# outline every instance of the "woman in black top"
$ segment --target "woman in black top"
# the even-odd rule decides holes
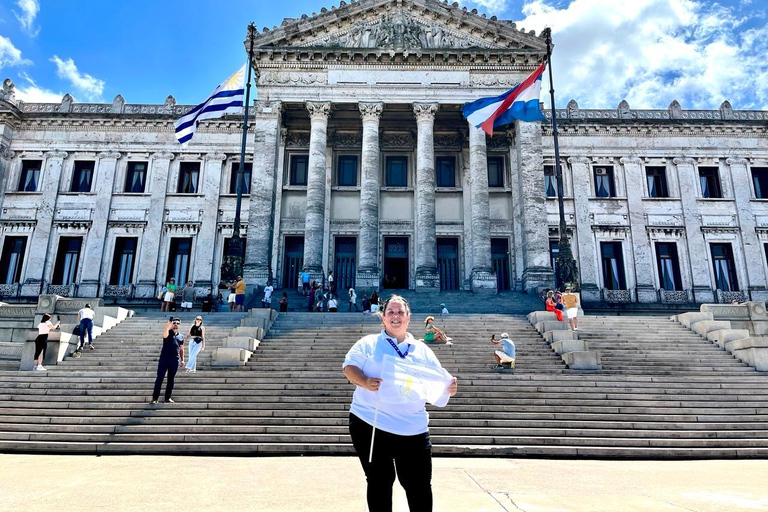
[[[152,403],[157,405],[162,384],[167,372],[168,380],[166,387],[165,398],[165,403],[175,403],[172,399],[172,394],[175,376],[180,364],[183,364],[183,354],[184,336],[179,333],[180,320],[175,318],[167,322],[163,334],[163,343],[160,356],[158,363],[157,377],[155,382]]]
[[[205,349],[205,329],[202,316],[197,316],[193,324],[190,328],[186,339],[189,344],[189,356],[185,367],[187,372],[196,372],[196,359],[199,352]]]

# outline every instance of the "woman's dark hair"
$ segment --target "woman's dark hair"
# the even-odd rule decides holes
[[[41,319],[41,323],[43,323],[48,321],[52,318],[51,315],[46,313],[45,315],[44,313]]]

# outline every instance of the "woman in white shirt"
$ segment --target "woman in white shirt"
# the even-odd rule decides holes
[[[58,329],[60,326],[60,321],[54,326],[50,320],[52,315],[48,314],[44,314],[41,319],[41,321],[38,325],[38,335],[35,340],[35,350],[34,357],[35,363],[33,370],[45,371],[47,369],[42,365],[47,344],[49,333],[52,330]]]
[[[410,511],[432,511],[431,468],[431,445],[428,430],[428,417],[425,407],[426,400],[398,403],[380,402],[377,395],[382,383],[384,356],[400,357],[404,362],[443,369],[431,349],[407,332],[410,319],[410,308],[404,298],[393,294],[384,304],[380,313],[384,329],[378,334],[362,337],[347,353],[343,366],[344,375],[356,386],[350,410],[349,422],[350,436],[367,478],[367,501],[370,512],[392,511],[392,488],[396,474],[406,493]],[[435,405],[444,406],[457,390],[457,378],[453,378]],[[371,463],[369,459],[373,426],[375,422],[376,428]]]

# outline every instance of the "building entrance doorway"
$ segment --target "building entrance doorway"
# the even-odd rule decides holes
[[[438,269],[440,280],[440,290],[459,290],[459,273],[458,238],[439,238],[437,241],[437,253]]]
[[[355,286],[356,259],[356,237],[335,237],[334,276],[337,296],[345,296],[345,290]]]
[[[384,237],[384,276],[382,285],[384,288],[403,289],[408,288],[409,284],[409,261],[408,257],[409,249],[407,237]]]
[[[283,271],[283,287],[296,290],[300,286],[298,282],[303,266],[304,244],[304,237],[300,236],[285,236],[285,251]]]
[[[510,273],[509,240],[506,238],[491,238],[491,244],[492,262],[493,268],[496,274],[497,282],[497,288],[498,292],[510,290]]]

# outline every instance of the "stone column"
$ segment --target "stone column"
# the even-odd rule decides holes
[[[255,101],[255,139],[250,187],[250,199],[248,203],[248,220],[247,241],[243,275],[249,290],[256,290],[255,285],[262,286],[266,285],[266,281],[272,279],[270,263],[271,257],[273,225],[273,212],[276,182],[276,167],[278,159],[282,104],[278,101],[259,101]]]
[[[163,225],[167,186],[170,170],[170,163],[174,156],[171,152],[162,151],[152,154],[147,189],[150,195],[150,206],[147,212],[147,225],[141,239],[140,255],[138,259],[136,297],[148,298],[156,296],[158,288],[156,277],[158,273],[158,264],[160,247],[163,236]]]
[[[226,157],[224,153],[213,152],[205,155],[200,189],[204,195],[203,204],[200,210],[200,227],[194,241],[195,245],[194,261],[190,269],[190,277],[194,283],[198,297],[202,297],[214,291],[215,284],[213,282],[214,277],[218,275],[217,269],[213,269],[214,251],[216,247],[219,200],[222,171],[222,163]],[[187,283],[179,283],[180,286]]]
[[[380,163],[379,123],[383,107],[383,103],[359,103],[359,109],[361,114],[363,127],[362,142],[362,158],[360,204],[360,228],[358,248],[358,262],[356,274],[356,286],[360,289],[378,289],[380,280],[379,255],[379,212],[380,178],[381,174]]]
[[[100,262],[108,267],[111,260],[110,255],[104,255],[107,228],[116,171],[117,161],[121,156],[120,152],[106,151],[98,154],[98,167],[95,171],[94,189],[93,191],[96,195],[92,213],[92,225],[90,229],[83,248],[83,262],[94,262],[84,264],[77,296],[86,297],[95,297],[103,293],[108,280],[100,287],[100,273],[103,267],[94,263]]]
[[[592,230],[589,200],[592,195],[590,165],[589,159],[582,157],[573,157],[568,159],[572,171],[573,193],[576,228],[576,241],[578,245],[579,269],[581,285],[581,297],[584,302],[596,302],[602,300],[599,286],[598,265],[599,259],[594,234]]]
[[[543,174],[542,133],[541,124],[515,121],[517,158],[520,188],[517,193],[520,199],[522,216],[519,220],[522,225],[522,234],[521,247],[524,265],[522,287],[528,293],[537,294],[539,289],[553,286],[553,273],[551,267],[549,252],[549,237],[547,225],[546,203]]]
[[[490,212],[488,186],[488,177],[486,143],[486,133],[470,124],[469,129],[469,139],[471,224],[471,247],[472,261],[471,284],[472,290],[476,292],[488,291],[497,292],[497,283],[495,273],[492,268],[490,234]]]
[[[304,256],[304,264],[310,272],[310,279],[322,282],[323,276],[323,253],[325,198],[327,182],[326,172],[327,154],[327,128],[331,102],[307,102],[306,106],[309,111],[311,122],[311,127],[308,170],[305,227]]]
[[[53,228],[53,222],[64,159],[67,157],[67,153],[60,151],[46,152],[38,190],[41,192],[37,212],[37,222],[30,240],[29,255],[26,265],[26,278],[21,291],[22,296],[38,295],[46,292],[42,287],[46,279],[50,280],[50,276],[44,276],[48,264],[55,255],[54,240],[51,239]]]
[[[9,175],[11,171],[11,163],[16,154],[15,152],[11,150],[7,145],[0,145],[0,204],[3,204],[6,191],[9,189],[8,184]]]
[[[636,283],[637,301],[643,303],[653,303],[659,301],[654,278],[653,257],[646,226],[645,212],[642,197],[644,175],[640,159],[635,157],[622,157],[619,162],[624,166],[627,190],[636,192],[628,193],[627,197],[631,237],[633,246],[635,268],[634,269]]]
[[[703,237],[698,205],[699,189],[697,184],[698,178],[693,159],[689,158],[675,158],[673,162],[677,168],[680,187],[681,200],[687,245],[692,277],[694,302],[701,303],[711,303],[715,300],[710,278],[711,271],[708,264],[710,260],[708,249]]]
[[[413,108],[417,121],[417,151],[416,174],[416,259],[416,289],[439,289],[440,283],[437,268],[436,222],[435,203],[435,189],[436,185],[434,147],[434,118],[439,106],[435,103],[414,103]]]
[[[755,213],[752,207],[752,180],[747,164],[747,160],[743,158],[728,158],[726,162],[730,168],[734,191],[733,189],[744,252],[745,262],[752,262],[752,264],[745,264],[748,283],[740,283],[740,289],[744,292],[749,291],[748,297],[753,301],[763,301],[768,300],[768,290],[763,262],[765,257],[760,240],[757,235]]]

